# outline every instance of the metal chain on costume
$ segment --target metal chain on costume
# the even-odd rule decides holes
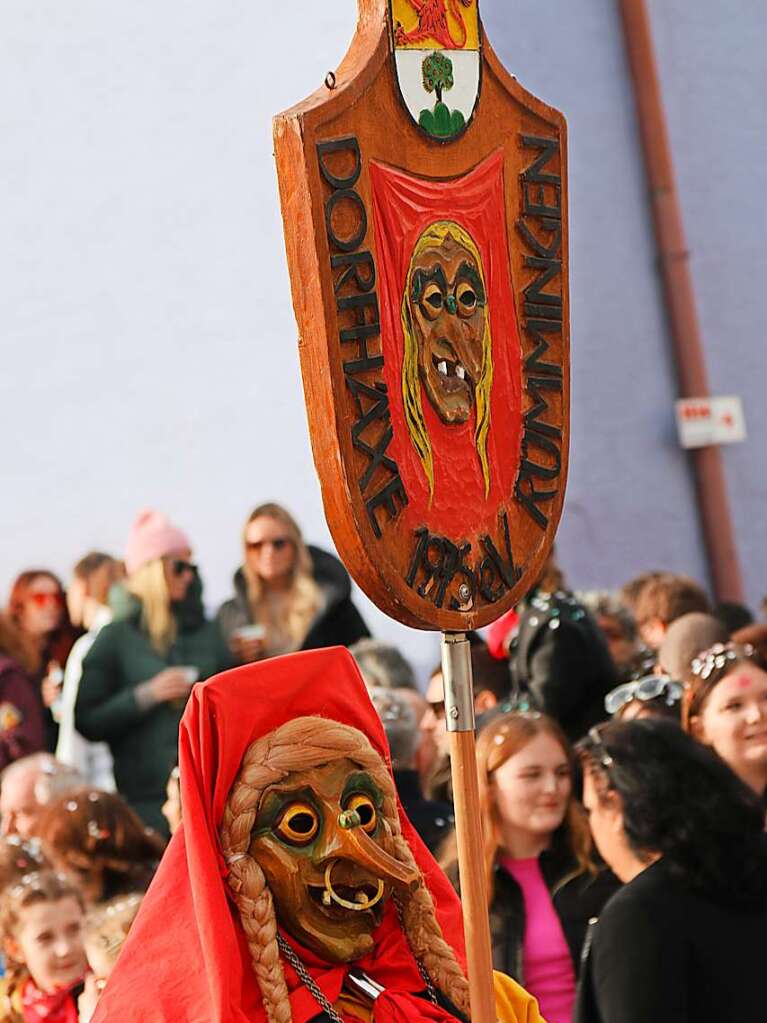
[[[435,987],[425,967],[419,957],[410,948],[418,969],[426,988],[430,1001],[435,1005],[439,1005]],[[404,922],[403,908],[398,898],[395,895],[394,901],[401,930],[409,944],[407,933]]]
[[[305,985],[322,1009],[334,1023],[344,1023],[344,1022],[305,967],[295,952],[283,937],[278,933],[277,940],[281,953],[292,967],[301,981]]]

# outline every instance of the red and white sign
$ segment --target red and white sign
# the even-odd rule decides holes
[[[710,445],[740,442],[746,440],[746,428],[742,402],[740,396],[725,396],[681,399],[676,402],[676,414],[680,445],[685,448],[696,448]]]

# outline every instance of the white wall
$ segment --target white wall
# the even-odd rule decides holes
[[[271,116],[310,93],[341,58],[355,27],[355,0],[323,4],[286,0],[278,4],[237,0],[139,0],[129,3],[99,0],[5,0],[0,35],[0,202],[3,244],[0,248],[0,325],[4,370],[0,384],[0,434],[5,438],[3,499],[0,503],[0,586],[4,591],[17,571],[35,562],[64,572],[90,547],[119,551],[135,511],[145,503],[162,508],[190,532],[212,604],[225,598],[238,557],[240,524],[251,505],[273,497],[294,510],[311,542],[330,544],[309,449],[272,154]],[[363,612],[375,632],[404,643],[424,671],[436,656],[436,639],[392,624],[360,596]]]
[[[0,504],[0,589],[32,562],[65,572],[90,547],[120,551],[132,516],[145,503],[163,508],[192,534],[211,604],[225,598],[238,555],[239,526],[250,505],[273,497],[294,509],[310,541],[329,544],[309,451],[271,147],[271,115],[308,94],[339,61],[354,28],[356,0],[257,2],[240,0],[4,0],[0,30],[0,310],[0,418],[5,486]],[[674,391],[632,101],[614,0],[541,4],[525,0],[482,0],[485,22],[496,49],[523,83],[567,112],[570,126],[574,392],[572,472],[560,546],[573,585],[613,585],[640,568],[662,565],[702,577],[705,570],[686,461],[676,446],[670,405]],[[764,366],[760,284],[767,270],[763,240],[767,119],[757,25],[764,0],[738,0],[739,18],[724,15],[719,0],[656,0],[651,4],[715,390],[746,394],[750,442],[725,453],[750,600],[767,589]],[[374,631],[401,641],[424,670],[437,654],[435,638],[400,629],[360,599]]]

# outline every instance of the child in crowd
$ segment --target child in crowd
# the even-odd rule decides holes
[[[86,980],[85,988],[79,999],[79,1023],[90,1023],[99,997],[116,962],[124,942],[140,908],[143,896],[137,892],[124,896],[120,896],[96,907],[87,914],[84,926],[84,946],[91,973]]]
[[[82,936],[83,902],[77,888],[64,878],[51,871],[42,871],[26,875],[6,890],[0,898],[0,933],[8,967],[7,973],[0,984],[0,1023],[78,1023],[77,997],[82,989],[82,980],[87,968]]]

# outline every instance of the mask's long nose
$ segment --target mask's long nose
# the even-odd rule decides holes
[[[363,867],[374,876],[399,888],[412,889],[418,883],[420,875],[418,869],[402,863],[390,855],[376,842],[372,840],[360,826],[347,827],[341,827],[337,833],[337,842],[333,851],[333,858],[346,859]]]

